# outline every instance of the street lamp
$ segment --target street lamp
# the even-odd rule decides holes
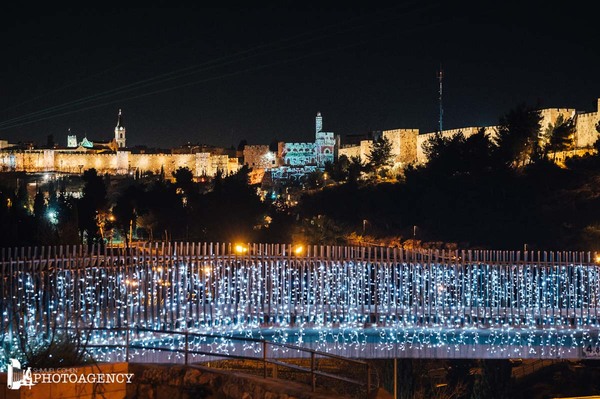
[[[241,255],[242,254],[246,253],[248,250],[249,249],[245,246],[241,244],[236,244],[234,249],[236,253]]]
[[[303,245],[300,244],[296,245],[292,252],[297,256],[299,256],[303,254],[304,253],[304,249]]]

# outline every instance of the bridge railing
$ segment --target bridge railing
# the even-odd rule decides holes
[[[598,328],[600,309],[600,273],[593,254],[581,252],[457,251],[409,251],[398,248],[334,246],[296,246],[288,244],[159,243],[153,242],[126,248],[75,246],[2,248],[0,262],[0,307],[4,313],[0,319],[0,330],[12,334],[32,326],[41,330],[57,325],[64,327],[83,325],[117,328],[135,324],[147,328],[174,330],[220,326],[262,327],[333,326],[375,324],[385,326],[413,327],[426,326],[461,327],[467,326],[484,327],[503,326],[533,328]]]
[[[89,328],[60,328],[56,330],[79,336],[79,342],[84,336],[86,341],[82,347],[97,360],[103,360],[133,362],[140,360],[144,362],[198,364],[208,367],[215,367],[215,361],[224,359],[257,362],[262,365],[261,372],[263,378],[275,378],[297,380],[294,374],[299,373],[308,377],[308,382],[313,393],[320,386],[325,387],[327,382],[335,381],[354,386],[368,397],[373,388],[372,368],[368,362],[319,351],[292,344],[274,342],[262,339],[229,335],[209,334],[186,331],[162,330],[134,327],[130,328]],[[325,361],[336,365],[325,370],[320,365]],[[304,359],[309,360],[307,367],[293,359]],[[307,382],[305,378],[299,382]]]

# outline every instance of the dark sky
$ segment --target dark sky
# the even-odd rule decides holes
[[[251,7],[210,8],[150,8],[42,9],[6,8],[2,14],[0,81],[0,140],[45,142],[49,133],[64,146],[68,129],[92,139],[109,139],[113,134],[118,109],[123,108],[129,146],[143,144],[153,147],[173,147],[190,141],[230,147],[242,140],[267,144],[273,140],[302,141],[313,139],[315,114],[322,111],[325,129],[342,135],[394,128],[418,128],[423,132],[434,131],[438,122],[438,69],[444,69],[444,128],[495,124],[501,115],[521,103],[543,107],[568,107],[592,111],[600,94],[600,35],[597,14],[582,2],[572,1],[557,7],[541,1],[480,2],[475,6],[460,2],[404,1],[350,7],[306,2],[279,1]]]

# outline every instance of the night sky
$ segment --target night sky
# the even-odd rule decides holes
[[[501,115],[521,103],[543,107],[568,107],[592,111],[600,94],[600,17],[581,2],[570,1],[559,8],[541,1],[480,2],[476,7],[459,2],[408,1],[380,4],[370,2],[361,7],[280,1],[249,8],[179,8],[25,9],[13,5],[3,11],[1,43],[3,55],[0,67],[0,140],[45,142],[50,133],[61,146],[66,144],[67,128],[79,136],[99,140],[111,139],[119,107],[123,109],[129,146],[140,145],[167,148],[190,142],[230,147],[245,139],[251,144],[267,144],[274,140],[305,141],[314,138],[314,117],[319,110],[324,116],[324,129],[343,136],[393,128],[419,128],[423,133],[435,130],[438,122],[438,70],[444,69],[444,129],[496,124]]]

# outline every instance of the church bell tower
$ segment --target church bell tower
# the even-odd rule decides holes
[[[126,147],[126,130],[123,124],[123,120],[122,111],[123,110],[119,109],[117,124],[115,128],[115,138],[118,148],[121,149]]]

